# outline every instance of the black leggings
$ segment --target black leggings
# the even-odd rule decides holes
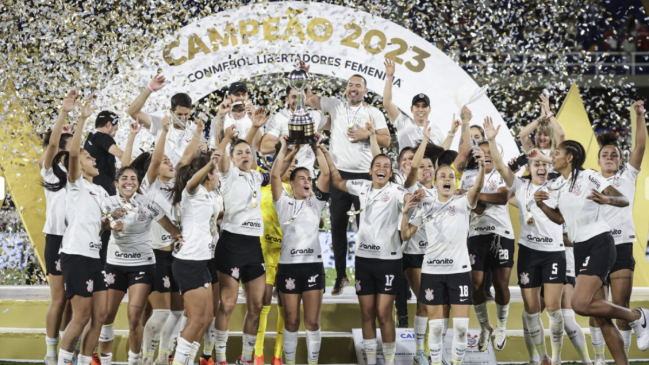
[[[332,234],[332,241],[337,279],[341,279],[346,276],[346,262],[348,253],[347,228],[349,221],[349,217],[347,214],[353,204],[356,210],[360,210],[360,202],[358,197],[342,191],[330,185],[331,201],[330,209],[331,221],[330,225]],[[367,173],[352,173],[343,171],[339,171],[342,179],[352,180],[359,179],[371,180],[371,176]],[[360,224],[360,217],[357,215],[357,224]]]

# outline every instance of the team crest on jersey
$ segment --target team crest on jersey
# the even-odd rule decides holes
[[[389,193],[390,192],[386,191],[382,193],[381,200],[383,202],[387,202],[389,199]]]
[[[447,209],[448,215],[452,217],[453,216],[457,215],[457,211],[454,204],[448,208]]]
[[[432,301],[434,298],[434,293],[433,295],[434,290],[430,289],[426,289],[425,292],[425,299],[428,301]]]
[[[285,290],[294,290],[296,286],[295,285],[295,279],[289,278],[285,280],[286,284],[285,288],[287,289]]]
[[[472,254],[468,255],[470,256],[470,263],[472,266],[475,265],[476,260],[475,259],[476,255]]]
[[[94,292],[93,291],[94,285],[94,281],[91,279],[86,282],[87,286],[87,291],[90,293]]]
[[[163,282],[163,286],[166,288],[170,288],[170,280],[168,276],[166,276],[162,278]]]
[[[572,193],[576,196],[578,196],[580,195],[582,191],[581,190],[581,185],[574,185],[572,189]]]
[[[530,280],[529,279],[529,273],[521,273],[520,276],[520,281],[521,285],[526,285],[528,284]]]
[[[493,191],[497,189],[497,185],[496,181],[490,180],[488,184],[488,189]]]
[[[621,181],[619,176],[616,176],[609,180],[611,186],[616,187],[616,188],[621,186]]]
[[[239,268],[232,268],[231,271],[231,275],[234,279],[238,279],[239,277]]]
[[[313,154],[312,149],[308,149],[306,154],[307,158],[312,158],[313,156]]]
[[[311,208],[313,205],[313,203],[311,199],[309,198],[307,198],[305,203],[307,207]]]
[[[107,285],[113,285],[115,282],[115,274],[111,273],[106,273],[105,276],[105,281]]]
[[[357,292],[361,291],[361,282],[360,280],[356,280],[355,283],[355,288]]]
[[[61,266],[61,261],[60,259],[55,261],[55,270],[60,272],[62,271]]]
[[[141,223],[142,222],[146,220],[146,212],[143,210],[139,210],[138,213],[138,219]]]

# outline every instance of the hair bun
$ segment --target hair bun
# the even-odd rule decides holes
[[[607,145],[611,145],[617,147],[618,147],[618,137],[617,133],[613,132],[604,132],[597,135],[597,140],[599,144],[600,148]]]

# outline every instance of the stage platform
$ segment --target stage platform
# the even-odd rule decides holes
[[[42,361],[45,354],[44,338],[45,316],[49,299],[49,289],[45,286],[0,286],[0,359],[18,361]],[[329,293],[332,288],[327,287],[321,314],[321,321],[323,340],[320,355],[320,364],[356,364],[356,358],[351,330],[362,326],[357,300],[353,286],[348,286],[341,296],[333,297]],[[510,287],[512,295],[508,325],[508,341],[505,350],[495,353],[499,363],[527,363],[527,354],[524,342],[521,319],[523,308],[519,287]],[[245,299],[240,297],[232,315],[228,353],[228,359],[232,364],[240,354],[243,317],[245,313]],[[127,360],[127,340],[126,297],[115,322],[114,361],[123,362]],[[276,320],[277,319],[275,301],[269,315],[265,345],[265,358],[270,359],[275,340]],[[632,307],[649,307],[649,287],[634,288],[632,296]],[[305,332],[301,327],[296,363],[306,364]],[[562,360],[566,362],[579,360],[568,338],[565,336]],[[649,352],[641,352],[636,348],[634,338],[630,353],[630,359],[634,360],[649,359]],[[577,320],[584,330],[590,345],[588,319],[577,315]],[[491,322],[495,325],[496,312],[495,303],[488,303]],[[415,309],[415,300],[409,300],[410,325],[412,326]],[[472,310],[470,322],[470,328],[479,328],[478,322]],[[543,315],[544,328],[548,327],[547,315]],[[546,329],[547,346],[550,350],[549,334]],[[589,344],[590,353],[593,358],[592,348]]]

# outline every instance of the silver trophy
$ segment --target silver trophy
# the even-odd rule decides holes
[[[301,68],[290,72],[285,79],[289,86],[298,91],[297,100],[297,104],[295,112],[291,116],[288,124],[289,136],[289,143],[294,144],[311,144],[317,140],[315,133],[316,132],[314,122],[306,108],[304,102],[305,94],[304,90],[307,88],[310,77],[309,73]]]

